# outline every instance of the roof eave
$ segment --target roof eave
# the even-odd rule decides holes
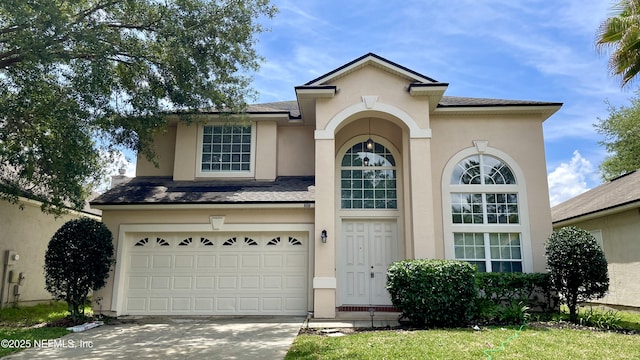
[[[554,227],[560,227],[570,225],[575,223],[589,220],[615,214],[626,211],[635,209],[640,207],[640,199],[636,199],[631,201],[606,208],[600,209],[554,221],[552,223]]]
[[[156,210],[191,209],[279,209],[288,208],[292,209],[307,208],[314,208],[316,202],[310,200],[306,201],[284,201],[262,202],[230,202],[208,203],[174,203],[158,202],[152,203],[118,202],[91,204],[93,208],[103,210],[145,210],[152,209]]]
[[[502,104],[480,105],[443,105],[439,104],[435,110],[435,114],[447,114],[484,113],[502,113],[506,112],[517,113],[539,113],[543,115],[545,120],[556,112],[562,107],[562,103],[547,103],[543,104]]]

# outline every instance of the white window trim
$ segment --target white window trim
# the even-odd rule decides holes
[[[222,125],[241,126],[243,124],[228,124],[220,122],[215,122],[213,123],[209,123],[198,126],[197,137],[197,150],[196,173],[196,178],[251,178],[255,177],[256,159],[256,142],[257,132],[256,123],[254,122],[250,123],[251,129],[250,171],[230,171],[210,172],[202,171],[202,150],[203,144],[204,126],[218,126]]]
[[[531,244],[526,182],[524,174],[514,159],[507,154],[497,149],[488,146],[488,141],[474,141],[475,146],[464,149],[451,157],[444,168],[441,182],[445,255],[445,259],[455,259],[454,232],[502,233],[520,233],[522,265],[522,272],[533,272],[532,248]],[[519,224],[453,224],[451,208],[451,192],[478,193],[493,193],[510,192],[518,194]],[[470,156],[479,154],[493,156],[505,162],[511,169],[518,183],[514,185],[465,185],[451,184],[451,176],[456,165],[461,161]],[[492,260],[488,258],[484,260]]]

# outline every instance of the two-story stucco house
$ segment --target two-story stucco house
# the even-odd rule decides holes
[[[202,114],[207,123],[195,126],[173,121],[167,131],[156,138],[159,168],[139,157],[136,178],[109,191],[91,204],[103,212],[103,221],[113,232],[118,261],[106,287],[94,296],[102,298],[103,309],[117,315],[152,314],[226,315],[231,314],[304,314],[313,310],[315,318],[334,318],[337,312],[373,305],[380,309],[392,304],[385,288],[387,266],[395,260],[415,258],[466,259],[484,271],[545,271],[544,243],[552,231],[542,128],[542,123],[562,106],[558,103],[443,96],[449,86],[373,54],[367,54],[295,89],[296,101],[250,105],[245,122],[228,126],[215,112]]]

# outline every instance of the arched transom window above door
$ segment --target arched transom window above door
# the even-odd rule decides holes
[[[340,182],[341,186],[341,209],[397,209],[396,161],[390,151],[380,143],[374,143],[372,149],[368,149],[366,142],[360,142],[351,147],[345,154],[341,162]]]

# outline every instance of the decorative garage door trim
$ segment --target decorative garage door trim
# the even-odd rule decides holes
[[[117,315],[170,314],[236,315],[261,314],[305,314],[311,305],[310,273],[312,275],[313,241],[313,226],[306,224],[224,224],[218,231],[212,231],[212,224],[146,224],[142,225],[121,225],[118,240],[118,257],[114,277],[118,281],[113,294],[112,309]]]

